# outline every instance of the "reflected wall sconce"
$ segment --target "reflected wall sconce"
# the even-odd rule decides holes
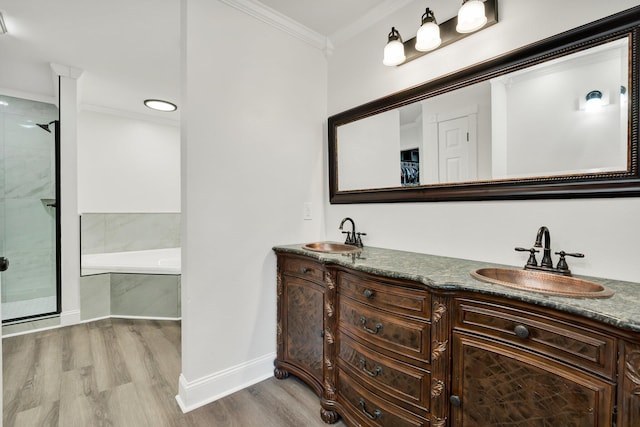
[[[603,95],[601,91],[597,90],[591,90],[586,96],[585,110],[589,111],[593,111],[598,109],[603,106]]]
[[[434,13],[428,7],[422,16],[421,25],[417,32],[416,37],[403,42],[399,32],[393,27],[388,36],[388,42],[384,49],[383,64],[389,66],[401,65],[420,57],[437,48],[446,46],[463,38],[480,29],[488,27],[498,22],[498,0],[464,0],[457,16],[438,24]]]

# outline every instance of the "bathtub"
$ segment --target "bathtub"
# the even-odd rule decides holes
[[[81,276],[109,273],[128,273],[170,275],[181,275],[181,248],[166,248],[164,249],[156,249],[107,253],[87,254],[81,256]]]

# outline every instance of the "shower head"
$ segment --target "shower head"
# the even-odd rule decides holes
[[[51,129],[50,131],[49,126],[48,124],[37,124],[37,126],[41,128],[50,133],[51,133]]]
[[[35,124],[42,129],[43,129],[48,132],[51,133],[51,131],[49,127],[51,124],[56,123],[55,119],[54,121],[52,121],[47,124]]]

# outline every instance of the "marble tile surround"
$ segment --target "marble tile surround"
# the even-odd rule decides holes
[[[180,213],[83,213],[81,217],[81,254],[86,254],[168,248],[175,247],[180,247],[180,224],[181,218]]]
[[[110,316],[130,316],[152,318],[179,318],[181,314],[180,285],[181,279],[180,275],[155,275],[106,273],[105,274],[81,277],[80,287],[81,309],[81,320],[87,320]]]

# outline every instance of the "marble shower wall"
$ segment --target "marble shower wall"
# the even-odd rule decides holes
[[[58,119],[58,109],[54,105],[0,95],[0,252],[10,260],[11,268],[2,274],[2,303],[56,295],[55,248],[55,208],[46,206],[55,199],[55,133],[49,133],[38,127],[37,123],[47,123]]]
[[[81,217],[81,248],[82,254],[87,254],[169,248],[180,247],[180,213],[84,213]]]

